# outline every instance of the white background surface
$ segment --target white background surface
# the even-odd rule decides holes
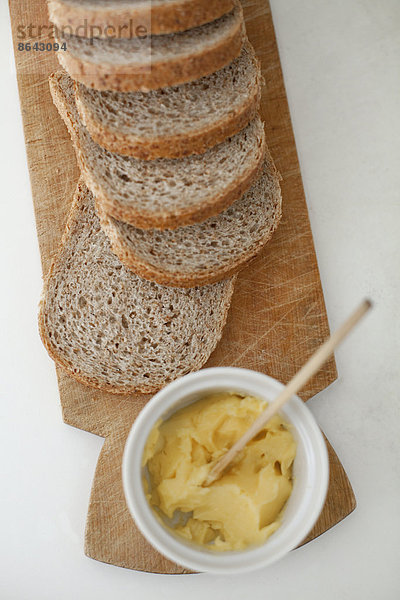
[[[228,578],[207,576],[158,576],[134,572],[98,563],[83,555],[83,535],[91,483],[102,439],[62,424],[54,366],[40,343],[36,323],[37,305],[41,290],[41,273],[10,38],[7,2],[1,1],[0,28],[2,92],[0,96],[1,131],[0,306],[1,339],[0,426],[0,596],[1,600],[93,598],[203,599],[213,595],[224,599],[263,598],[286,599],[394,599],[400,597],[400,553],[399,342],[400,120],[399,104],[400,0],[272,0],[274,18],[330,323],[335,328],[364,295],[370,295],[377,304],[373,313],[336,354],[340,380],[308,403],[348,471],[359,505],[352,515],[315,541],[289,555],[277,565],[251,575]]]

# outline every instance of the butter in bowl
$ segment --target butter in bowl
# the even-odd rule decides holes
[[[138,527],[151,544],[169,559],[191,570],[223,574],[247,572],[273,563],[301,543],[314,525],[322,509],[327,491],[329,472],[327,451],[323,436],[310,411],[297,396],[293,396],[258,435],[246,446],[220,478],[208,486],[203,486],[211,467],[241,435],[270,402],[278,395],[284,386],[266,375],[244,369],[220,367],[200,371],[186,376],[170,384],[153,397],[137,418],[128,437],[123,457],[123,484],[128,507]]]

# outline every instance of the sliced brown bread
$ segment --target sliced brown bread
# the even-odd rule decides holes
[[[106,213],[118,219],[143,229],[155,228],[159,229],[174,228],[203,221],[225,209],[246,192],[261,171],[265,148],[265,135],[263,125],[258,117],[239,133],[204,153],[178,159],[160,159],[145,161],[109,152],[94,142],[80,120],[75,101],[73,80],[64,72],[60,71],[50,76],[50,86],[54,101],[71,134],[75,147],[79,164],[86,183]]]
[[[89,36],[91,31],[98,37],[105,37],[114,31],[119,37],[133,37],[140,34],[142,27],[146,27],[148,23],[151,24],[151,34],[157,34],[174,33],[199,26],[219,18],[233,9],[233,0],[168,0],[143,0],[139,2],[135,0],[48,0],[50,20],[60,29],[69,25],[76,31],[76,35]]]
[[[213,285],[185,290],[160,286],[142,279],[123,266],[119,260],[111,251],[108,238],[103,232],[96,214],[92,195],[84,184],[79,183],[60,250],[53,263],[45,282],[39,315],[39,329],[42,340],[51,357],[72,376],[82,383],[111,393],[154,392],[179,376],[198,369],[205,363],[219,340],[226,320],[234,285],[234,278]]]
[[[59,61],[72,77],[89,87],[101,90],[130,91],[147,91],[189,82],[210,74],[224,67],[239,55],[244,39],[244,25],[241,5],[239,0],[235,0],[235,9],[213,22],[180,33],[123,39],[111,38],[88,38],[58,33],[58,41],[66,46],[66,50],[61,49],[58,53]]]
[[[232,275],[242,268],[262,250],[272,236],[279,223],[281,216],[281,199],[279,176],[269,155],[265,161],[263,174],[247,193],[224,212],[197,225],[181,227],[173,231],[141,230],[108,216],[100,210],[100,219],[102,227],[109,237],[112,249],[124,264],[142,277],[168,286],[189,287],[213,283]]]
[[[142,159],[175,158],[196,153],[202,153],[240,131],[256,116],[260,101],[262,79],[259,64],[251,45],[246,41],[240,56],[222,70],[190,83],[150,92],[121,92],[92,90],[81,84],[76,85],[76,100],[81,119],[94,140],[109,151]]]

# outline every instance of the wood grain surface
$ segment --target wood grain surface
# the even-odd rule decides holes
[[[284,208],[282,223],[269,246],[239,277],[223,338],[206,366],[230,365],[257,369],[286,383],[328,334],[329,330],[282,74],[269,5],[265,0],[244,0],[244,7],[248,34],[262,63],[265,85],[261,110],[266,126],[268,144],[282,177]],[[96,391],[79,384],[57,369],[63,418],[65,423],[106,438],[97,464],[90,501],[85,536],[85,553],[94,559],[133,569],[158,573],[184,573],[188,571],[169,561],[155,551],[139,533],[126,508],[121,481],[121,459],[125,440],[132,423],[150,396],[136,395],[118,397]],[[41,36],[29,41],[49,41],[46,0],[9,0],[20,96],[37,229],[43,272],[47,271],[58,246],[79,174],[68,134],[52,103],[47,80],[48,76],[58,65],[55,53],[47,51],[20,51],[21,35],[21,25],[42,26]],[[355,499],[351,486],[338,458],[328,442],[330,465],[330,485],[324,509],[316,525],[304,543],[316,537],[340,521],[355,508]],[[337,376],[335,363],[333,359],[309,383],[301,395],[305,401],[333,382]],[[39,32],[33,27],[33,36]]]

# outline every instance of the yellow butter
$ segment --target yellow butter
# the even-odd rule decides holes
[[[226,473],[209,487],[201,487],[212,466],[249,427],[267,405],[259,399],[225,392],[209,396],[178,411],[167,420],[156,424],[149,437],[143,454],[143,465],[147,467],[151,484],[148,493],[148,500],[155,510],[172,519],[180,513],[185,513],[185,518],[178,518],[173,530],[179,535],[198,544],[208,544],[209,548],[222,551],[243,549],[250,545],[261,544],[279,527],[283,509],[292,490],[292,466],[296,452],[296,445],[288,426],[279,415],[274,417],[262,431],[249,443]]]

